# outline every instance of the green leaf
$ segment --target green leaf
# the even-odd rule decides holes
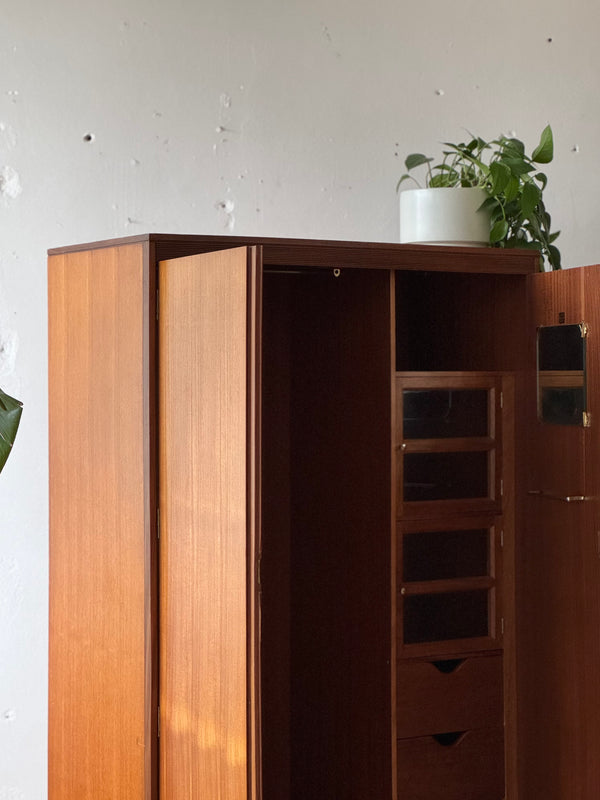
[[[22,403],[6,394],[0,388],[0,471],[2,470],[11,451],[20,422],[22,411]]]
[[[537,185],[531,181],[528,181],[523,188],[522,201],[522,211],[525,217],[530,218],[534,212],[540,200],[542,195],[541,191]]]
[[[429,188],[451,188],[457,185],[458,175],[454,170],[450,172],[442,172],[431,177],[429,181]]]
[[[399,178],[399,180],[396,185],[396,192],[398,192],[400,185],[407,179],[413,180],[420,188],[420,185],[413,176],[406,173]]]
[[[490,175],[492,181],[490,191],[493,195],[498,195],[504,191],[511,178],[511,172],[508,166],[500,162],[493,162],[490,166]]]
[[[513,175],[518,177],[532,171],[534,167],[526,162],[525,160],[511,157],[507,158],[502,157],[501,161],[509,167]]]
[[[552,161],[553,157],[553,135],[550,125],[547,125],[544,129],[541,135],[540,142],[533,152],[531,158],[535,163],[548,163]]]
[[[559,236],[560,235],[560,231],[557,231],[549,235],[548,241],[550,244],[554,242]]]
[[[496,197],[488,196],[482,203],[477,210],[484,210],[493,209],[497,207],[501,207],[499,202]]]
[[[528,223],[524,226],[530,233],[534,239],[539,241],[544,240],[544,236],[538,219],[535,215],[531,215],[528,219]]]
[[[547,177],[544,173],[539,172],[534,175],[536,180],[538,180],[541,184],[542,192],[546,188],[548,180]]]
[[[504,141],[504,148],[506,152],[511,152],[517,155],[522,157],[525,153],[525,147],[523,142],[515,138],[509,138]]]
[[[429,158],[423,154],[419,153],[415,153],[408,155],[405,161],[405,166],[408,171],[414,168],[423,164],[429,163],[435,159]]]
[[[508,232],[509,227],[506,220],[500,220],[494,224],[490,232],[490,243],[494,244],[504,239]]]
[[[511,174],[510,180],[508,182],[504,190],[504,196],[506,201],[510,202],[516,199],[519,193],[520,184],[519,179]]]
[[[559,250],[553,245],[549,245],[548,250],[548,259],[551,266],[553,270],[561,269],[561,255]]]

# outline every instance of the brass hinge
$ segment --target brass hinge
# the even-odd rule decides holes
[[[582,413],[583,427],[591,427],[591,414],[588,412],[584,411]]]
[[[579,324],[581,335],[582,338],[586,338],[588,336],[589,332],[589,326],[587,323],[583,322]]]

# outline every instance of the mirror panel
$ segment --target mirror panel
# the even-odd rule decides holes
[[[541,422],[562,425],[584,425],[586,421],[587,404],[586,399],[586,337],[587,329],[584,323],[567,325],[545,326],[538,328],[537,345],[538,375],[538,416]]]

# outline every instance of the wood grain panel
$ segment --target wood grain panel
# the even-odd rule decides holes
[[[151,707],[153,686],[152,661],[152,467],[150,463],[151,373],[150,277],[144,244],[52,256],[49,262],[50,506],[49,783],[49,800],[117,798],[150,799],[153,787],[152,755],[156,718]]]
[[[408,738],[455,731],[489,727],[503,727],[503,668],[501,655],[466,659],[450,672],[442,672],[430,661],[401,662],[398,666],[398,738]]]
[[[247,416],[250,340],[248,336],[248,252],[245,248],[159,263],[160,320],[159,325],[160,470],[159,497],[161,516],[160,579],[161,592],[160,611],[160,721],[160,794],[169,800],[246,800],[249,794],[248,727],[247,648],[248,638],[247,593],[249,587],[246,563],[249,469],[247,437],[252,438]]]
[[[453,745],[442,745],[432,737],[398,740],[398,774],[399,797],[408,800],[505,800],[505,784],[503,770],[504,730],[499,728],[466,731]]]
[[[600,745],[600,693],[598,689],[600,610],[597,531],[592,520],[595,503],[566,503],[551,497],[531,496],[527,498],[526,526],[520,539],[518,552],[520,588],[518,609],[519,763],[523,799],[543,796],[549,800],[577,797],[587,800],[598,797],[600,789],[600,770],[593,755]],[[540,423],[536,416],[533,386],[527,412],[529,432],[529,473],[526,489],[547,491],[560,496],[593,494],[594,490],[590,477],[590,458],[594,458],[591,428]],[[577,323],[585,319],[587,291],[583,269],[531,276],[531,304],[530,339],[535,342],[536,326]],[[588,364],[594,369],[594,356],[588,349]]]

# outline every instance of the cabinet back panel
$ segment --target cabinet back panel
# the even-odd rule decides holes
[[[431,371],[478,370],[513,371],[525,368],[523,348],[525,332],[526,306],[525,278],[521,276],[419,272],[396,272],[396,303],[397,371]]]
[[[291,704],[289,723],[289,776],[291,800],[364,800],[391,797],[391,782],[390,547],[391,516],[390,501],[391,362],[389,273],[355,270],[334,278],[330,270],[317,275],[266,277],[263,317],[275,319],[267,304],[281,301],[281,290],[269,295],[269,281],[288,281],[290,383],[275,385],[275,375],[265,371],[263,431],[263,562],[277,569],[269,553],[270,541],[287,560],[286,544],[274,540],[290,531],[289,558],[281,567],[290,577],[277,579],[283,596],[268,596],[268,574],[263,573],[263,665],[268,661],[269,624],[276,628],[289,624],[289,653],[282,653],[279,688],[288,679]],[[289,521],[282,521],[283,508],[268,513],[267,487],[285,479],[267,473],[283,467],[289,445]],[[263,725],[265,748],[270,728],[283,719],[263,700]],[[289,442],[284,432],[286,415],[265,399],[275,391],[289,408]],[[267,795],[269,765],[264,751],[264,800],[278,800],[285,794]],[[279,348],[266,340],[278,334],[274,325],[264,329],[265,352]],[[278,608],[289,592],[289,610]],[[263,666],[263,697],[269,691]],[[281,437],[269,433],[269,426],[277,426]],[[281,655],[281,645],[273,644],[275,655]],[[270,736],[283,736],[279,728]],[[268,448],[280,450],[269,456]]]

